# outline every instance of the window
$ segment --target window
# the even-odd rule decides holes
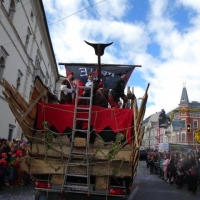
[[[6,64],[6,60],[8,55],[9,55],[6,50],[5,50],[3,46],[1,46],[0,49],[0,81],[2,79],[4,70],[5,70]]]
[[[30,87],[29,99],[31,99],[31,95],[33,91],[33,86],[31,84]]]
[[[2,79],[4,70],[5,68],[5,60],[3,56],[1,56],[0,59],[0,81]]]
[[[44,76],[42,71],[41,68],[40,63],[41,65],[42,57],[38,49],[37,52],[37,53],[35,61],[35,68],[33,74],[33,81],[37,75],[38,76],[39,76],[42,81],[44,81]]]
[[[198,120],[193,120],[193,129],[197,129],[198,127]]]
[[[21,78],[23,75],[21,71],[19,70],[18,69],[18,74],[16,88],[18,92],[21,84]]]
[[[30,16],[31,18],[32,23],[33,21],[34,15],[32,11],[31,12]]]
[[[11,0],[9,11],[9,14],[8,14],[11,21],[13,20],[15,11],[16,11],[16,7],[15,2],[14,0]]]
[[[28,46],[31,33],[30,29],[29,28],[28,26],[27,31],[27,32],[25,44],[25,48],[27,51]]]
[[[175,142],[175,134],[172,134],[171,138],[172,142]]]
[[[48,72],[46,72],[45,83],[46,86],[49,86],[49,77]]]
[[[185,139],[185,133],[182,133],[182,142],[185,142],[186,137]]]
[[[42,40],[41,39],[40,44],[41,49],[43,44]]]
[[[12,139],[13,135],[13,131],[15,127],[14,125],[10,124],[9,125],[8,136],[8,140],[12,140],[13,138]]]

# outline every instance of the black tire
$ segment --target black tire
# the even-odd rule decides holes
[[[35,200],[47,200],[47,197],[43,192],[39,191],[35,194]]]

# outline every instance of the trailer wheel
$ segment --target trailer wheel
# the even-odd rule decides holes
[[[45,194],[43,192],[39,191],[35,194],[35,200],[46,200],[47,198]]]
[[[126,178],[125,180],[126,192],[128,196],[130,193],[130,187],[132,183],[132,178]]]

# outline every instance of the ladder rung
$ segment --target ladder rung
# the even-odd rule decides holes
[[[89,177],[85,174],[66,174],[66,176],[80,177],[88,178],[86,177]]]
[[[87,107],[77,107],[77,110],[89,110],[91,108]]]
[[[91,97],[87,97],[79,96],[76,98],[80,99],[84,99],[89,100],[91,99]]]
[[[89,119],[85,118],[76,118],[76,120],[83,121],[89,121]]]
[[[87,164],[83,163],[73,163],[71,162],[67,165],[70,166],[87,166]]]
[[[86,152],[76,152],[72,151],[71,154],[76,155],[86,155]]]
[[[77,131],[87,133],[88,131],[89,130],[78,129],[74,129],[74,131]]]

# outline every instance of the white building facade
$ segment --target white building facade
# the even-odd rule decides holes
[[[32,1],[28,0],[0,0],[0,138],[11,139],[18,137],[21,137],[22,133],[20,128],[8,106],[7,102],[2,93],[4,89],[2,82],[3,78],[13,85],[28,103],[29,101],[30,94],[34,84],[34,78],[38,75],[46,86],[54,93],[56,88],[56,83],[59,78],[57,66],[48,29],[47,23],[42,2],[42,0],[36,0]]]

